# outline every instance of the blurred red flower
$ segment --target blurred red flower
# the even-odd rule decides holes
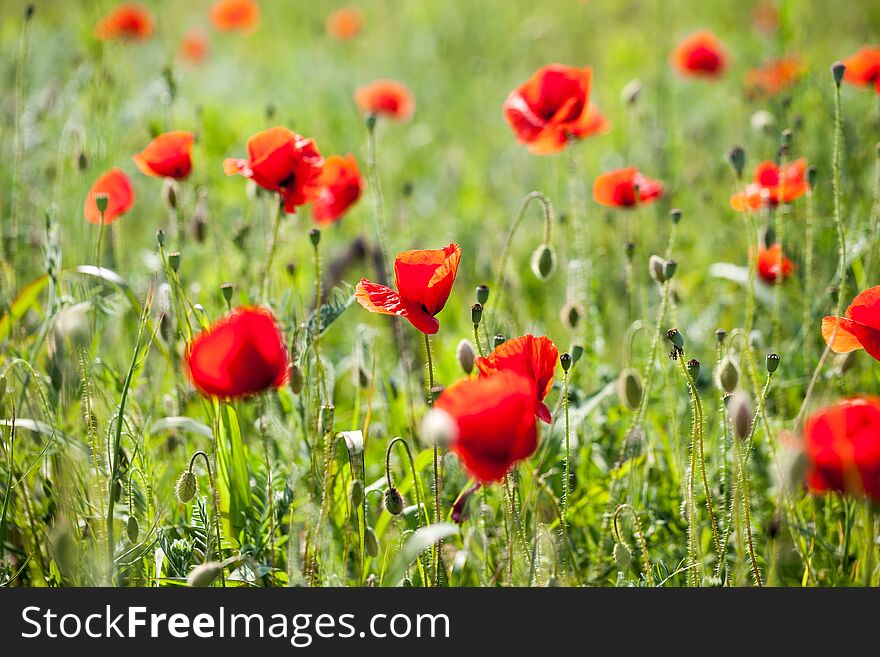
[[[388,287],[373,283],[363,277],[356,287],[356,297],[359,303],[370,312],[404,317],[418,330],[427,335],[438,333],[439,323],[435,317],[443,308],[448,298],[456,276],[461,256],[461,247],[453,243],[442,249],[432,250],[414,250],[399,253],[394,264],[397,292]]]
[[[787,57],[770,61],[761,66],[747,72],[745,78],[746,93],[751,98],[763,98],[775,95],[793,84],[801,73],[802,67],[800,60],[794,57]]]
[[[662,195],[663,187],[661,182],[644,176],[634,166],[605,173],[597,177],[593,185],[593,197],[597,203],[609,207],[626,208],[653,201],[657,199]],[[638,200],[636,196],[636,188],[638,188]]]
[[[873,84],[877,93],[880,94],[880,47],[864,46],[843,62],[846,67],[844,78],[849,83],[859,86],[865,86]]]
[[[194,139],[193,133],[182,131],[173,131],[166,133],[160,134],[149,143],[143,151],[133,156],[134,161],[139,169],[148,176],[165,177],[177,179],[185,179],[189,174],[192,168],[191,151]]]
[[[332,223],[342,217],[351,205],[359,199],[364,185],[357,163],[353,155],[343,156],[331,156],[326,159],[319,181],[320,190],[312,205],[313,210],[312,215],[315,222],[321,224],[327,224]]]
[[[446,388],[434,404],[434,409],[444,412],[451,418],[458,430],[451,449],[458,455],[467,471],[475,478],[485,483],[501,480],[515,463],[529,457],[537,449],[538,435],[534,410],[534,387],[529,379],[513,371],[503,371],[492,377],[462,380]]]
[[[495,376],[500,372],[513,371],[525,377],[532,382],[537,399],[535,413],[543,422],[550,423],[552,419],[549,408],[543,402],[552,387],[559,355],[557,348],[547,336],[536,337],[528,333],[527,335],[506,341],[500,345],[487,357],[478,357],[475,363],[481,377]]]
[[[241,397],[255,394],[284,384],[288,375],[288,358],[281,332],[272,314],[266,309],[254,307],[239,307],[195,337],[188,346],[185,355],[186,369],[193,384],[203,395],[219,397]]]
[[[868,354],[876,360],[880,360],[880,285],[866,289],[857,295],[850,306],[846,309],[844,317],[840,318],[827,315],[822,322],[822,333],[826,343],[830,345],[832,350],[837,353],[847,353],[864,348]],[[835,339],[831,343],[832,335]]]
[[[224,162],[224,170],[227,175],[240,174],[251,179],[262,188],[282,194],[285,212],[294,213],[296,207],[314,199],[319,191],[319,182],[324,161],[313,140],[281,127],[274,127],[251,136],[247,141],[248,159],[227,158]]]
[[[795,266],[793,262],[782,253],[780,244],[775,243],[768,248],[760,248],[757,257],[757,272],[761,279],[770,284],[774,283],[779,279],[784,280],[790,277],[794,270]]]
[[[880,398],[866,397],[841,401],[812,415],[806,423],[804,438],[804,449],[808,461],[807,482],[811,489],[817,492],[832,490],[880,501]]]
[[[140,5],[131,3],[125,3],[117,6],[97,23],[95,33],[99,39],[104,40],[121,39],[135,41],[142,41],[147,39],[152,35],[154,28],[154,19],[150,11]]]
[[[327,33],[330,37],[341,41],[351,39],[357,36],[362,30],[364,21],[362,13],[357,8],[351,7],[343,7],[332,12],[327,16],[326,27]]]
[[[610,129],[610,123],[590,101],[592,69],[571,67],[557,64],[541,67],[532,77],[509,94],[503,105],[504,115],[519,142],[527,145],[529,151],[535,154],[546,154],[562,150],[570,138],[581,138],[606,132]]]
[[[355,101],[359,109],[364,113],[371,113],[379,115],[385,115],[399,121],[405,121],[410,119],[414,112],[415,102],[411,93],[407,86],[400,82],[393,80],[378,80],[358,88],[355,92]]]
[[[736,193],[731,197],[730,202],[732,208],[738,211],[757,210],[766,205],[774,206],[780,203],[789,203],[805,194],[808,190],[808,184],[805,178],[807,163],[806,159],[802,158],[787,165],[783,173],[773,161],[763,161],[756,167],[752,183],[748,184],[744,191]]]
[[[102,215],[96,204],[96,196],[103,195],[107,196],[108,204],[103,216],[105,225],[111,223],[131,209],[135,199],[134,191],[127,175],[121,169],[112,169],[99,177],[93,184],[88,192],[84,207],[84,215],[86,220],[94,224],[101,224]]]
[[[245,34],[251,34],[258,28],[260,20],[260,9],[258,3],[253,0],[218,0],[212,7],[210,13],[210,20],[218,31],[236,31]]]
[[[727,63],[727,57],[717,37],[710,31],[703,30],[690,35],[681,41],[674,50],[672,60],[676,68],[685,75],[696,77],[713,78],[718,78],[724,73]]]
[[[181,41],[179,54],[181,58],[193,65],[199,64],[204,61],[208,54],[209,50],[209,38],[207,33],[202,27],[192,27],[183,36]]]

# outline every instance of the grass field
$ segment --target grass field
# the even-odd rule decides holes
[[[880,4],[863,0],[833,5],[816,0],[357,1],[343,25],[337,2],[232,2],[260,15],[218,17],[220,2],[146,2],[109,22],[114,2],[13,2],[0,23],[0,584],[11,586],[867,586],[879,584],[880,400],[880,159],[880,52],[853,58],[862,46],[880,43]],[[341,216],[323,220],[318,194],[330,194],[328,164],[303,165],[300,146],[285,142],[272,166],[248,158],[248,139],[277,125],[312,140],[323,157],[352,155],[360,175]],[[526,107],[526,133],[511,128],[510,93],[548,64],[592,69],[588,95],[562,108],[547,82],[544,110]],[[192,133],[191,169],[146,173],[132,158],[160,134]],[[355,102],[356,91],[376,80],[400,80],[415,100],[411,117]],[[523,141],[535,122],[561,130],[555,151],[538,155]],[[119,187],[93,190],[99,175],[120,169],[132,188],[131,206],[117,216]],[[716,34],[721,53],[705,45],[682,66],[675,47],[702,29]],[[473,356],[519,350],[525,334],[548,337],[515,366]],[[395,288],[396,318],[367,310],[378,302],[361,278]],[[573,117],[587,112],[587,97],[611,125],[593,135],[577,134]],[[604,188],[599,175],[633,166],[648,178]],[[404,255],[395,287],[391,267],[397,253],[452,245],[461,253]],[[766,160],[793,175],[747,188]],[[246,312],[271,319],[248,333],[225,322]],[[791,69],[757,78],[754,70],[783,58]],[[534,395],[547,405],[549,423],[535,418]],[[846,61],[847,75],[837,85],[831,64]]]

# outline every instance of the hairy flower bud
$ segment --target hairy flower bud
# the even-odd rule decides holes
[[[539,280],[544,281],[550,278],[555,272],[557,264],[557,257],[554,249],[550,244],[544,243],[533,252],[531,260],[531,267],[534,274]]]
[[[635,369],[631,368],[625,368],[619,375],[616,382],[616,390],[620,403],[630,410],[634,410],[638,408],[641,402],[643,391],[643,386],[641,377]]]
[[[197,481],[196,476],[191,470],[187,469],[178,477],[175,487],[175,492],[178,499],[181,503],[187,503],[193,498],[197,490]]]
[[[392,515],[397,516],[401,514],[404,508],[404,501],[400,492],[396,487],[392,486],[387,489],[384,494],[384,504],[387,511]]]
[[[456,352],[459,363],[463,371],[467,374],[471,374],[474,368],[476,356],[475,347],[471,341],[467,339],[462,339],[458,344]]]
[[[736,388],[738,384],[740,376],[740,369],[735,359],[729,356],[725,356],[716,369],[716,385],[723,391],[729,393],[733,392]]]

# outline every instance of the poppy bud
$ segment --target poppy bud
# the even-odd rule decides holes
[[[493,348],[497,348],[503,344],[507,339],[501,334],[495,334],[493,338]]]
[[[180,252],[173,252],[168,254],[168,263],[172,270],[176,273],[179,269],[181,257]]]
[[[844,63],[840,61],[837,61],[832,64],[831,68],[832,74],[835,84],[839,87],[843,79],[846,69],[846,67]]]
[[[126,530],[127,536],[130,542],[134,543],[137,541],[139,533],[139,524],[135,516],[129,516],[126,525]]]
[[[780,361],[780,356],[775,353],[769,353],[766,358],[766,368],[768,373],[771,374],[775,372],[778,368]]]
[[[544,243],[533,252],[531,260],[531,267],[533,272],[538,279],[544,281],[550,278],[556,270],[557,262],[557,257],[554,249],[550,244]]]
[[[161,247],[163,247],[165,243],[165,230],[159,228],[156,233],[157,244]]]
[[[166,178],[164,180],[161,194],[163,200],[169,209],[176,209],[178,205],[179,184],[172,178]]]
[[[815,186],[816,179],[817,177],[818,171],[816,166],[809,166],[806,174],[807,182],[812,190]]]
[[[197,481],[196,476],[191,470],[187,469],[178,477],[175,487],[175,492],[178,499],[181,503],[187,503],[193,498],[197,490]]]
[[[668,281],[673,277],[675,272],[677,268],[677,262],[673,260],[666,260],[663,264],[663,275],[664,279]]]
[[[621,100],[624,104],[632,106],[636,104],[643,88],[642,82],[638,79],[633,79],[624,86],[621,93]]]
[[[744,440],[749,436],[751,428],[753,411],[752,401],[747,393],[740,391],[730,396],[727,400],[727,405],[728,411],[734,430],[735,435],[740,439]]]
[[[320,235],[321,237],[320,231],[316,228],[311,228],[308,233],[309,239],[313,247],[317,248],[320,242]]]
[[[88,167],[88,159],[86,155],[83,151],[80,151],[77,160],[77,166],[80,171],[85,171]]]
[[[666,338],[676,347],[680,349],[684,347],[684,338],[680,331],[676,328],[672,328],[667,331]]]
[[[367,128],[371,133],[374,129],[377,121],[377,115],[371,112],[366,114],[365,119],[365,123]]]
[[[478,285],[476,288],[476,297],[478,304],[485,305],[488,300],[489,296],[489,287],[486,285]]]
[[[573,365],[577,363],[583,355],[584,349],[581,344],[573,344],[570,351],[572,358],[572,363]]]
[[[742,176],[745,165],[746,154],[744,149],[739,146],[732,147],[728,153],[728,160],[735,172],[738,178]]]
[[[696,381],[699,375],[701,365],[697,359],[692,359],[687,362],[686,366],[688,373],[693,381]]]
[[[792,129],[785,129],[782,133],[782,146],[790,146],[792,142],[793,134]]]
[[[474,303],[471,308],[471,312],[472,322],[474,326],[478,326],[481,322],[482,318],[483,306],[479,303]]]
[[[397,516],[402,513],[404,506],[404,501],[402,495],[396,487],[392,486],[385,491],[384,498],[384,504],[387,511],[392,515]]]
[[[572,330],[576,328],[581,318],[585,314],[581,305],[575,302],[568,302],[563,307],[560,313],[562,323],[568,328]]]
[[[616,384],[616,389],[619,400],[623,406],[631,410],[637,409],[641,402],[643,391],[643,386],[641,378],[638,372],[630,367],[622,371],[618,377]]]
[[[726,330],[722,328],[718,328],[715,332],[716,340],[719,344],[723,344],[726,337]]]
[[[25,20],[27,21],[31,20],[34,14],[35,8],[34,4],[28,4],[25,9]]]
[[[632,557],[631,549],[624,543],[615,543],[613,550],[613,557],[620,570],[626,570],[631,563]]]
[[[351,482],[350,491],[350,499],[353,507],[359,507],[363,504],[364,498],[364,491],[363,486],[359,480],[356,479]]]
[[[568,372],[572,364],[572,358],[570,354],[566,352],[560,356],[560,363],[563,371]]]
[[[333,429],[335,410],[335,406],[332,404],[325,404],[321,406],[319,417],[319,427],[322,433],[330,433]]]
[[[364,548],[368,556],[374,558],[378,556],[379,548],[378,540],[372,527],[366,526],[364,532]]]
[[[291,389],[294,394],[300,394],[304,386],[304,377],[301,369],[293,363],[290,368],[290,385]]]
[[[230,303],[233,293],[234,288],[232,282],[224,282],[221,286],[221,292],[224,299],[227,303]]]
[[[664,273],[665,260],[656,254],[649,257],[649,271],[652,278],[659,284],[664,283],[666,279]]]
[[[103,214],[106,211],[109,204],[109,198],[108,194],[104,193],[99,193],[95,195],[95,201],[97,209]]]
[[[208,587],[218,578],[224,567],[222,562],[212,561],[195,566],[187,577],[187,585],[190,587]]]
[[[673,208],[670,212],[670,218],[673,224],[677,224],[680,222],[682,215],[682,210],[677,208]]]
[[[635,251],[635,245],[633,241],[628,241],[625,245],[624,250],[624,254],[628,261],[631,261]]]
[[[457,350],[457,357],[463,371],[467,374],[471,374],[474,368],[476,355],[474,344],[469,340],[463,339],[458,343]]]
[[[740,374],[738,365],[732,357],[726,356],[719,364],[716,371],[716,385],[725,392],[730,393],[735,390],[739,382]]]

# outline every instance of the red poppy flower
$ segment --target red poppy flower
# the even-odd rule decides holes
[[[610,207],[625,208],[656,200],[661,196],[663,189],[662,182],[647,177],[641,174],[634,166],[605,173],[597,177],[593,186],[593,196],[597,203]],[[636,188],[638,188],[638,202],[636,198]]]
[[[871,397],[846,400],[819,411],[809,418],[806,425],[804,439],[805,452],[808,459],[807,483],[814,491],[821,492],[831,490],[867,497],[880,502],[880,399]]]
[[[726,67],[726,56],[717,37],[711,31],[700,31],[690,35],[680,42],[673,54],[673,63],[684,75],[708,78],[717,78],[722,75]]]
[[[590,102],[590,93],[592,74],[592,68],[581,69],[557,64],[553,64],[541,68],[528,80],[509,94],[503,106],[505,118],[512,128],[518,141],[526,145],[533,154],[546,154],[562,150],[570,138],[581,138],[606,132],[610,129],[610,123]]]
[[[147,39],[152,35],[154,27],[154,20],[152,14],[145,8],[137,4],[124,3],[119,5],[99,21],[95,30],[96,36],[102,40],[122,39],[136,41],[142,41]]]
[[[324,161],[313,140],[304,137],[282,127],[275,127],[252,136],[247,143],[248,159],[239,159],[229,158],[224,161],[224,170],[227,175],[240,174],[251,179],[262,188],[282,193],[285,211],[294,214],[296,206],[302,205],[315,198],[319,190],[318,182]]]
[[[394,264],[397,292],[385,286],[373,283],[363,277],[356,287],[356,297],[359,303],[370,312],[404,317],[417,329],[425,334],[435,334],[439,329],[439,323],[435,317],[443,308],[448,298],[456,276],[461,256],[461,247],[453,243],[442,249],[434,250],[414,250],[399,253]]]
[[[806,159],[802,158],[787,165],[783,173],[773,161],[763,161],[756,167],[754,175],[754,182],[748,184],[744,191],[736,193],[731,197],[730,202],[732,208],[738,211],[757,210],[766,205],[774,206],[780,203],[789,203],[805,194],[808,189],[808,184],[805,178],[807,163]]]
[[[849,83],[859,86],[865,86],[873,84],[877,93],[880,94],[880,47],[863,46],[856,54],[843,61],[846,67],[844,78]]]
[[[260,20],[260,8],[255,0],[218,0],[212,7],[210,13],[210,19],[217,30],[228,32],[239,32],[245,34],[251,34],[258,28]]]
[[[207,56],[209,49],[209,38],[205,30],[200,27],[195,27],[188,30],[183,36],[180,47],[180,56],[185,60],[191,64],[200,64]]]
[[[159,135],[151,141],[143,151],[133,156],[133,160],[141,171],[148,176],[165,177],[177,179],[185,179],[192,169],[191,150],[194,139],[193,133],[182,131],[173,131]]]
[[[362,30],[364,21],[362,13],[358,9],[351,7],[344,7],[330,13],[327,18],[326,27],[327,32],[330,37],[341,41],[351,39],[357,36]]]
[[[361,112],[385,115],[399,121],[406,121],[413,115],[415,104],[411,91],[402,83],[392,80],[379,80],[357,89],[355,93],[355,101]]]
[[[746,73],[745,81],[747,94],[750,98],[761,98],[775,95],[782,91],[795,82],[801,71],[801,63],[796,57],[788,57],[771,61]]]
[[[105,224],[111,223],[131,209],[135,199],[134,191],[127,175],[121,169],[112,169],[102,175],[94,182],[87,195],[84,207],[84,215],[87,221],[94,224],[102,224],[102,215],[96,204],[96,198],[100,195],[106,195],[108,202],[103,218]]]
[[[459,457],[469,473],[483,483],[501,480],[513,464],[530,456],[537,449],[538,435],[534,411],[534,387],[529,379],[512,371],[503,371],[492,377],[462,380],[445,389],[434,404],[434,408],[447,413],[457,427],[457,435],[452,444],[452,449]]]
[[[851,305],[846,309],[844,317],[840,318],[829,316],[825,317],[822,322],[822,333],[826,343],[830,344],[832,350],[837,353],[847,353],[864,348],[868,354],[876,360],[880,360],[880,285],[867,289],[856,296]],[[831,342],[832,334],[835,339]]]
[[[795,268],[794,263],[781,252],[781,246],[777,243],[774,244],[768,248],[760,248],[758,252],[757,261],[757,272],[761,279],[769,284],[773,284],[779,279],[785,280],[790,277]]]
[[[313,210],[312,215],[315,222],[321,224],[329,224],[340,218],[360,197],[363,187],[363,180],[361,176],[354,156],[350,154],[346,157],[334,156],[327,158],[319,180],[320,190],[312,205]]]
[[[480,375],[484,377],[494,376],[503,371],[512,371],[524,376],[533,383],[537,399],[535,413],[543,422],[550,423],[552,419],[548,407],[542,402],[552,388],[559,354],[551,340],[545,336],[537,337],[527,333],[527,335],[506,341],[500,345],[487,357],[478,357],[475,363]]]
[[[281,332],[272,314],[266,309],[254,307],[240,307],[216,322],[212,326],[195,337],[186,350],[185,359],[187,371],[194,386],[204,395],[220,397],[243,397],[281,386],[286,382],[288,374],[288,358]]]

